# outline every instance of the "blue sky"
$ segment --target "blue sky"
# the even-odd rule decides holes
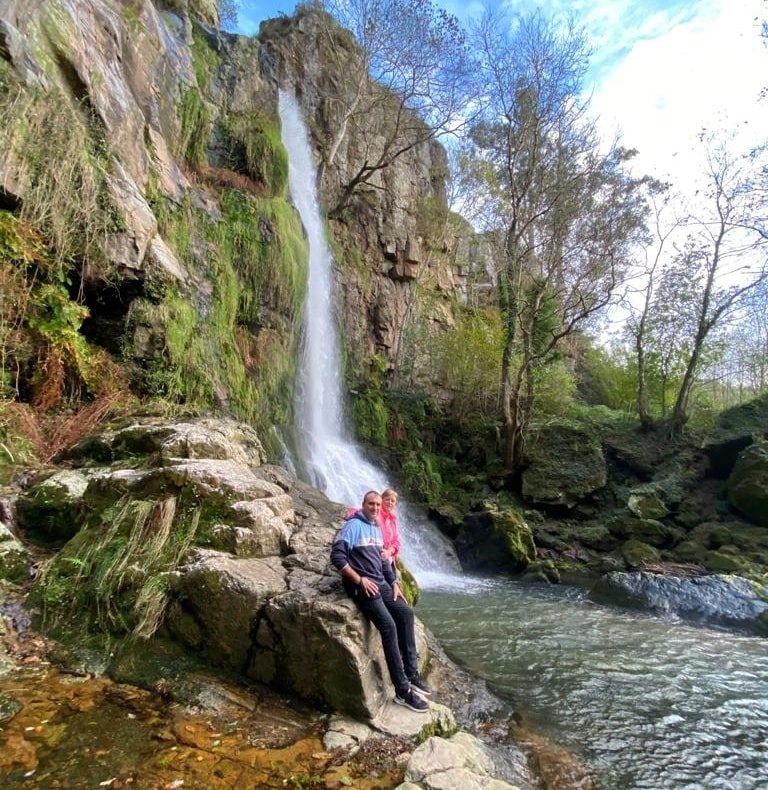
[[[768,49],[759,36],[760,21],[768,16],[768,4],[760,0],[542,0],[536,4],[554,16],[571,13],[585,26],[593,46],[591,77],[592,109],[600,118],[607,137],[618,131],[627,146],[640,149],[638,168],[679,182],[691,180],[700,169],[697,157],[696,135],[703,126],[727,130],[735,135],[743,148],[765,140],[768,132],[768,98],[759,101],[760,90],[768,86]],[[296,3],[283,0],[244,0],[240,4],[240,33],[255,34],[262,19],[292,13]],[[475,0],[434,0],[464,22],[481,13],[483,4]],[[507,0],[507,5],[516,11],[531,7],[531,0]]]

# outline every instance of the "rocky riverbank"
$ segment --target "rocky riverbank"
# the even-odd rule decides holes
[[[523,753],[505,733],[493,752],[472,734],[458,731],[457,719],[476,726],[478,705],[489,716],[494,703],[467,676],[457,683],[457,672],[419,626],[420,655],[445,690],[426,717],[391,704],[379,639],[346,598],[328,564],[328,549],[344,509],[279,468],[265,464],[257,435],[239,423],[201,418],[178,423],[155,419],[129,420],[79,444],[57,466],[25,476],[23,485],[4,499],[16,586],[8,586],[4,605],[9,649],[6,742],[11,747],[4,770],[23,786],[41,770],[68,786],[59,773],[78,761],[63,758],[86,733],[71,712],[117,705],[127,728],[135,727],[137,718],[153,724],[136,735],[135,767],[103,760],[103,768],[114,787],[144,779],[165,786],[155,773],[182,750],[183,762],[199,769],[183,775],[189,787],[209,772],[227,782],[239,770],[248,782],[268,763],[254,759],[253,732],[275,730],[256,749],[289,749],[291,776],[280,771],[275,781],[299,775],[333,788],[353,777],[355,787],[438,786],[435,776],[464,778],[491,787],[534,786]],[[35,579],[25,582],[17,572],[21,555],[35,567]],[[101,758],[109,756],[96,739],[87,748]],[[44,637],[31,629],[28,612],[33,612]],[[35,703],[47,686],[45,711]],[[290,724],[276,724],[284,707]],[[370,786],[357,779],[374,772]],[[339,712],[331,718],[318,710]]]

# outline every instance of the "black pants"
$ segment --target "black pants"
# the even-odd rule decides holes
[[[362,613],[370,620],[380,633],[389,674],[396,691],[400,695],[410,688],[410,678],[418,677],[418,659],[415,642],[413,610],[402,597],[394,600],[392,587],[386,583],[379,584],[379,594],[370,598],[357,586],[345,584],[346,591],[355,601]]]

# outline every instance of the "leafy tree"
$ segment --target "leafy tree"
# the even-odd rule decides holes
[[[669,358],[661,349],[652,349],[652,336],[658,339],[658,335],[652,331],[658,328],[654,307],[659,298],[659,282],[663,268],[663,257],[671,238],[680,225],[682,220],[676,217],[669,221],[667,217],[672,205],[672,194],[669,185],[650,180],[647,184],[649,204],[652,208],[652,231],[644,241],[643,250],[644,260],[637,274],[629,281],[624,306],[628,314],[624,332],[631,340],[634,349],[637,393],[636,409],[642,426],[647,430],[653,423],[650,405],[649,382],[654,366],[657,371],[667,368],[663,362]],[[641,287],[634,286],[634,279],[639,279]],[[666,401],[662,394],[661,401],[664,405]]]
[[[339,183],[330,214],[337,215],[345,208],[353,194],[364,189],[380,189],[380,173],[401,156],[424,142],[456,130],[465,120],[468,102],[474,91],[474,70],[464,34],[456,18],[427,0],[326,0],[325,7],[330,14],[322,28],[330,40],[329,53],[337,60],[334,71],[344,75],[345,86],[327,97],[328,110],[332,117],[330,137],[322,146],[321,175],[332,166],[346,141],[351,137],[360,148],[355,157],[356,167]],[[357,47],[343,46],[331,17],[353,34]],[[370,119],[373,114],[382,119],[383,126],[371,134]]]
[[[463,156],[464,206],[494,241],[504,338],[501,372],[501,397],[505,442],[505,463],[512,472],[523,462],[525,434],[533,412],[540,373],[566,352],[565,341],[611,301],[625,273],[630,247],[643,225],[644,205],[635,181],[626,172],[631,153],[614,143],[606,150],[587,114],[588,104],[579,97],[589,54],[584,33],[572,24],[557,26],[538,12],[509,18],[502,12],[488,10],[473,33],[484,76],[482,117],[472,124],[470,143]]]

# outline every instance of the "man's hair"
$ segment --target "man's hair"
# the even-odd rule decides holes
[[[373,495],[378,496],[380,496],[379,492],[375,490],[370,490],[365,493],[365,494],[363,498],[362,503],[365,504],[369,496]]]

